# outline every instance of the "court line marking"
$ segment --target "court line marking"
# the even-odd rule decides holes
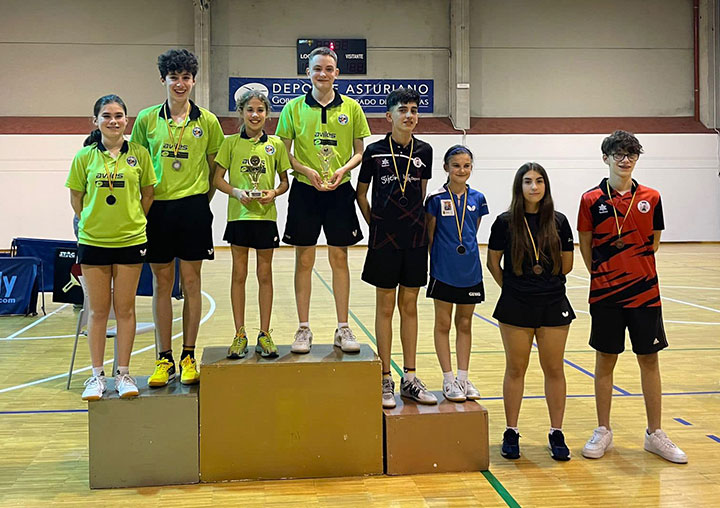
[[[710,434],[705,437],[707,437],[719,443],[720,443],[720,437],[716,436],[712,434]]]
[[[9,340],[14,338],[24,332],[32,328],[68,306],[68,303],[62,305],[57,309],[48,314],[45,315],[36,320],[25,327],[9,336],[8,337]]]
[[[0,337],[0,341],[9,341],[32,340],[51,340],[65,338],[74,338],[76,334],[69,334],[67,335],[48,336],[26,337]],[[178,317],[173,319],[173,322],[176,322],[182,319],[182,315]],[[81,335],[86,336],[86,335],[81,333]],[[144,333],[149,333],[149,329],[148,331]]]
[[[14,411],[0,411],[0,415],[16,415],[39,414],[56,414],[79,413],[86,413],[89,411],[86,409],[68,409],[64,410],[36,410]]]
[[[67,372],[59,374],[34,381],[1,389],[0,390],[0,394],[32,386],[46,382],[63,378],[68,376]],[[200,293],[208,299],[210,306],[207,313],[203,317],[200,322],[200,325],[204,324],[214,313],[216,309],[216,302],[205,290]],[[155,348],[155,344],[152,344],[141,349],[132,352],[131,357]],[[75,374],[86,371],[90,371],[92,367],[88,366],[86,367],[77,369],[72,371]],[[181,336],[183,332],[181,331],[171,337],[171,341]],[[113,364],[114,358],[110,358],[109,360],[104,361],[103,365]]]
[[[564,363],[589,376],[594,379],[595,378],[594,374],[574,363],[570,361],[565,358],[562,359]],[[477,312],[473,311],[473,315],[489,323],[498,328],[500,327],[496,322],[490,319],[483,316]],[[629,392],[613,384],[613,389],[624,395],[629,395]],[[533,341],[533,347],[537,347],[536,343]]]
[[[683,425],[687,426],[691,426],[693,425],[689,422],[681,418],[674,418],[672,419]]]

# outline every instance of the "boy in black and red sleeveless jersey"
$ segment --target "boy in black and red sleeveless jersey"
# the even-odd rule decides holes
[[[625,331],[627,327],[640,369],[648,423],[645,435],[645,449],[672,462],[687,463],[687,456],[661,430],[661,382],[657,352],[668,346],[664,331],[655,258],[664,224],[661,199],[658,191],[640,184],[630,176],[643,149],[636,137],[628,132],[619,130],[604,139],[602,145],[603,161],[609,167],[609,176],[582,195],[578,217],[578,228],[581,254],[591,277],[589,300],[592,321],[590,344],[596,351],[595,392],[598,426],[581,452],[587,458],[600,458],[612,445],[612,431],[610,425],[610,413],[613,385],[613,371],[619,354],[624,351]]]

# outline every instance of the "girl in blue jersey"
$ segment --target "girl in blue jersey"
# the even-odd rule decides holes
[[[447,183],[437,190],[429,194],[425,204],[430,242],[430,281],[428,285],[427,296],[434,299],[435,318],[434,333],[435,348],[443,373],[443,394],[449,400],[457,402],[480,399],[480,394],[468,378],[468,374],[472,337],[472,319],[475,305],[485,300],[481,265],[476,237],[482,216],[489,214],[484,194],[467,186],[473,165],[473,154],[466,146],[454,145],[446,152],[444,158],[444,168],[448,175]],[[454,320],[456,332],[457,377],[453,374],[449,341],[449,335],[454,305],[456,307]]]

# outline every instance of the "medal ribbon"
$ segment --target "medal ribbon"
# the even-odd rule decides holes
[[[115,160],[115,165],[113,174],[111,175],[104,153],[101,152],[101,154],[108,178],[108,184],[110,193],[112,194],[114,181],[116,180],[117,176],[118,167],[120,163],[120,159],[121,153],[118,154],[118,158],[113,160]]]
[[[618,238],[620,238],[624,225],[632,210],[633,201],[636,193],[631,190],[631,201],[626,214],[624,217],[622,224],[619,223],[616,206],[611,202],[610,203],[613,209],[616,225],[618,233]],[[609,185],[609,181],[606,179],[606,184],[608,196],[612,201],[611,189]]]
[[[531,241],[536,262],[537,265],[540,265],[539,258],[539,253],[537,249],[528,223],[525,217],[523,216],[524,221]]]
[[[415,138],[411,137],[410,149],[410,153],[408,159],[404,180],[404,184],[400,182],[399,172],[394,153],[392,143],[392,136],[390,136],[389,141],[390,149],[392,157],[395,172],[402,195],[404,197],[408,181],[409,170],[413,152],[414,148],[414,139]]]
[[[458,215],[456,206],[454,202],[454,196],[452,192],[448,186],[448,192],[450,196],[453,209],[454,216],[456,223],[460,245],[462,245],[462,231],[464,227],[465,215],[467,208],[467,197],[468,193],[466,187],[464,194],[464,203],[463,208],[462,221],[458,221]]]
[[[179,150],[179,146],[182,140],[184,133],[185,129],[189,122],[190,107],[190,103],[188,100],[187,112],[186,112],[184,125],[182,127],[180,136],[176,145],[172,130],[169,124],[169,120],[172,118],[171,116],[166,102],[165,106],[166,120],[166,124],[168,131],[170,137],[173,144],[173,155],[176,160]]]

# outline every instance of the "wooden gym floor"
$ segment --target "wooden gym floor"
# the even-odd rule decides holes
[[[593,392],[594,352],[588,347],[587,274],[576,249],[575,267],[568,279],[568,294],[579,317],[571,327],[566,352],[568,396],[564,430],[574,458],[565,464],[552,461],[545,447],[549,424],[543,394],[542,376],[535,351],[528,372],[520,423],[523,458],[508,462],[500,456],[498,444],[504,429],[502,390],[504,359],[499,332],[491,314],[500,291],[488,275],[486,280],[487,302],[476,307],[471,375],[490,413],[491,473],[479,473],[249,482],[92,491],[88,487],[87,413],[80,394],[87,371],[74,374],[71,391],[64,390],[76,319],[72,306],[48,303],[46,316],[0,318],[0,506],[200,506],[622,506],[717,506],[720,498],[720,244],[663,244],[657,255],[669,348],[661,354],[664,401],[663,428],[689,456],[688,465],[675,465],[643,451],[644,410],[637,364],[631,351],[621,356],[616,371],[612,418],[616,448],[599,461],[581,458],[580,450],[596,425]],[[204,264],[204,315],[198,346],[227,345],[233,334],[229,294],[230,252],[219,248],[216,261]],[[296,324],[293,290],[293,250],[284,248],[277,250],[274,266],[275,294],[273,336],[277,343],[290,343]],[[330,271],[323,248],[318,251],[310,317],[316,343],[331,342],[335,324]],[[350,250],[352,285],[350,322],[360,341],[373,344],[374,289],[359,280],[366,249],[359,247]],[[440,389],[442,376],[432,347],[432,303],[421,294],[418,374],[431,389]],[[152,333],[137,336],[130,373],[149,375],[154,362]],[[251,274],[248,280],[247,328],[257,327],[256,284]],[[150,298],[140,297],[137,303],[139,321],[151,321]],[[90,365],[85,342],[78,347],[77,369]],[[396,334],[393,351],[395,362],[402,364],[400,343]],[[109,339],[106,359],[111,362],[113,342]],[[417,446],[432,446],[433,435]],[[179,320],[173,328],[179,338],[181,328]],[[348,403],[352,403],[352,387],[348,387]],[[182,307],[175,302],[176,317]]]

